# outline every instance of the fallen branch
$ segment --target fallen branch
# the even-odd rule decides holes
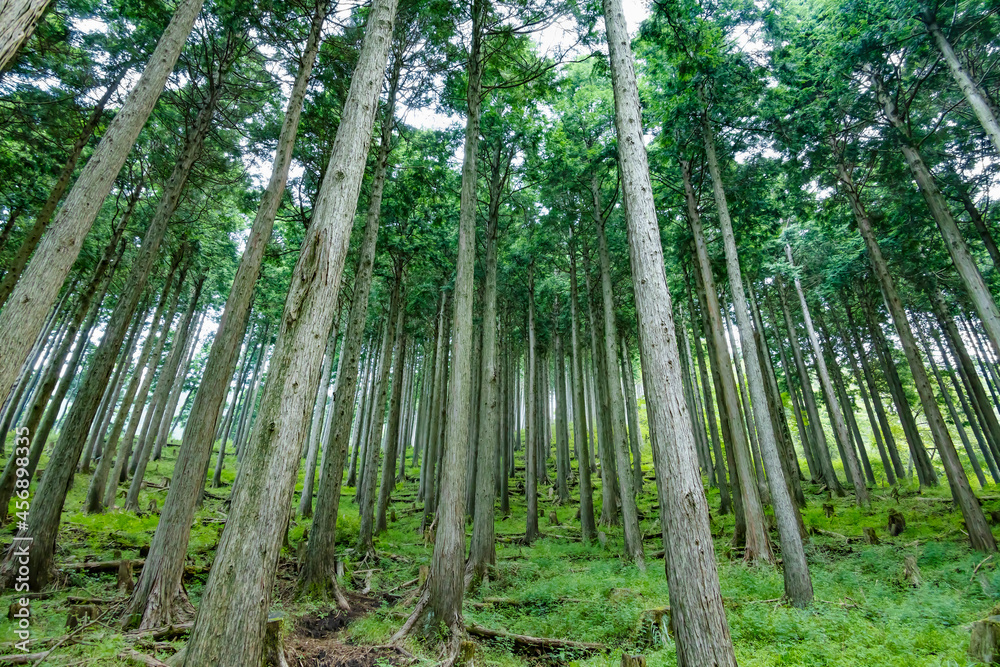
[[[52,650],[36,653],[23,653],[4,655],[0,655],[0,664],[30,664],[37,660],[44,659]]]
[[[526,647],[550,650],[563,648],[590,651],[606,651],[606,645],[598,643],[582,642],[553,638],[537,637],[521,635],[494,630],[473,624],[466,626],[467,633],[475,636],[493,639],[511,639],[515,643]]]
[[[128,660],[150,667],[168,667],[167,663],[161,661],[154,657],[144,654],[138,652],[133,649],[130,649],[119,654],[119,657]]]
[[[65,563],[57,567],[63,571],[72,570],[85,570],[97,572],[117,571],[122,563],[131,563],[133,567],[141,567],[144,563],[145,559],[126,559],[120,560],[97,562]]]
[[[979,570],[985,563],[993,558],[992,554],[983,559],[979,564],[976,565],[970,578],[970,583],[972,582]]]

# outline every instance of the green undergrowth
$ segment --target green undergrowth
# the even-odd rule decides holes
[[[732,547],[733,516],[720,514],[718,490],[707,491],[723,598],[739,664],[747,666],[808,665],[964,666],[974,664],[966,655],[971,623],[987,614],[1000,597],[1000,578],[995,559],[986,560],[968,547],[960,515],[949,500],[947,484],[932,490],[873,488],[871,509],[857,508],[852,497],[832,498],[817,487],[805,484],[808,503],[802,518],[812,534],[806,548],[817,601],[807,609],[794,609],[783,601],[780,568],[745,565],[741,552]],[[677,664],[673,638],[662,636],[643,612],[670,605],[662,558],[652,557],[663,548],[657,516],[655,485],[647,451],[646,477],[639,502],[647,559],[645,572],[621,559],[623,541],[620,527],[601,527],[607,543],[583,544],[579,539],[575,482],[571,487],[572,503],[559,506],[546,485],[540,486],[540,524],[544,537],[528,547],[522,544],[526,510],[519,486],[523,472],[511,483],[511,515],[496,518],[498,564],[487,581],[467,597],[465,622],[514,633],[603,643],[608,650],[596,653],[557,652],[541,663],[618,666],[623,652],[645,655],[649,666]],[[371,612],[353,621],[336,639],[359,644],[385,644],[412,610],[411,581],[430,560],[433,547],[420,531],[422,504],[416,501],[418,469],[412,468],[393,496],[396,521],[376,539],[377,559],[359,562],[352,548],[359,530],[354,488],[344,486],[337,542],[346,564],[345,587],[358,593],[364,577],[354,571],[372,569],[371,586],[379,601]],[[56,554],[59,564],[141,557],[152,536],[167,492],[158,488],[172,475],[177,449],[171,445],[162,460],[150,463],[139,515],[115,510],[92,516],[81,512],[88,477],[79,474],[67,500]],[[32,639],[37,641],[64,636],[68,595],[120,600],[113,574],[75,573],[50,597],[33,601]],[[82,635],[82,642],[59,648],[44,664],[129,665],[117,655],[130,646],[113,619],[114,611]],[[210,565],[221,530],[236,463],[229,455],[222,489],[213,489],[198,512],[189,550],[189,565],[202,569]],[[332,614],[329,604],[292,598],[294,568],[283,567],[273,605],[291,617]],[[539,664],[539,659],[523,656],[509,641],[481,641],[478,664],[507,665]],[[281,559],[293,561],[311,521],[293,520]],[[902,535],[891,538],[885,529],[889,510],[901,511],[908,525]],[[903,582],[904,557],[915,557],[923,580],[917,588]],[[435,648],[410,638],[407,648],[427,664],[434,663]],[[189,593],[196,604],[208,574],[202,571],[185,579]],[[173,651],[163,643],[136,646],[137,650],[165,659]],[[984,510],[1000,510],[996,487],[983,489]],[[0,620],[0,642],[14,641],[13,623]],[[864,527],[875,528],[881,544],[869,546],[861,537]],[[594,474],[596,511],[601,512],[600,472]],[[0,534],[8,543],[14,528],[8,524]],[[560,525],[551,525],[548,516],[555,509]],[[303,485],[301,472],[295,502]],[[8,643],[0,653],[14,652]],[[177,649],[183,640],[168,642]],[[125,484],[118,495],[124,503]]]

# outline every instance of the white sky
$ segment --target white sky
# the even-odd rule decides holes
[[[422,108],[408,108],[404,110],[403,120],[409,125],[421,129],[445,129],[463,121],[459,117],[438,113],[432,106]],[[559,24],[553,25],[540,32],[537,39],[541,52],[551,52],[571,45],[575,38],[570,17]],[[635,37],[640,25],[649,15],[648,0],[622,0],[629,35]]]

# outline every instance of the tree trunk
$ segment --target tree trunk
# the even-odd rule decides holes
[[[824,482],[831,491],[839,496],[845,495],[833,469],[825,433],[822,427],[810,378],[799,343],[798,334],[791,316],[786,297],[784,284],[782,279],[778,276],[777,281],[779,294],[789,339],[799,376],[802,392],[810,427],[813,433],[815,446],[813,452],[814,458],[819,459],[818,463],[823,475]]]
[[[478,414],[478,458],[476,467],[474,520],[466,576],[472,584],[478,583],[485,575],[487,567],[495,565],[496,559],[494,513],[495,501],[495,478],[498,466],[497,451],[499,438],[500,382],[501,367],[497,342],[497,279],[499,220],[502,189],[505,185],[510,162],[502,157],[502,143],[498,140],[491,167],[488,216],[484,235],[485,253],[483,257],[484,277],[482,299],[481,387]]]
[[[125,510],[135,512],[139,510],[138,497],[145,470],[156,439],[159,423],[163,419],[168,395],[185,351],[185,344],[206,277],[202,275],[196,282],[190,295],[187,309],[175,332],[172,345],[160,373],[159,380],[150,405],[152,412],[151,427],[144,441],[137,446],[136,468],[126,499]]]
[[[333,371],[333,359],[336,349],[337,328],[335,324],[327,341],[327,346],[320,375],[320,381],[313,410],[305,466],[305,474],[302,492],[298,509],[299,515],[305,518],[312,517],[312,500],[321,440],[324,436],[325,417],[328,400],[328,393]]]
[[[385,438],[385,451],[378,497],[375,532],[382,533],[387,529],[387,512],[391,494],[395,485],[395,467],[399,437],[401,414],[401,404],[405,373],[406,353],[408,342],[404,329],[406,311],[405,306],[401,305],[396,326],[395,341],[396,354],[389,414]]]
[[[617,346],[617,328],[613,302],[613,291],[610,275],[610,260],[605,236],[604,221],[600,219],[602,210],[597,181],[593,180],[591,188],[594,200],[594,212],[599,253],[603,315],[603,337],[605,362],[607,373],[605,380],[610,401],[611,411],[609,415],[611,440],[607,444],[614,453],[620,492],[621,509],[624,532],[626,561],[634,561],[641,571],[645,569],[641,531],[639,527],[631,464],[629,460],[624,403],[622,393],[622,381]]]
[[[148,333],[133,370],[132,375],[106,443],[100,463],[91,478],[85,503],[85,511],[92,513],[102,512],[105,506],[113,505],[120,475],[124,465],[125,451],[130,446],[141,412],[142,400],[133,410],[133,403],[141,385],[143,389],[140,396],[147,395],[156,361],[143,378],[143,371],[151,359],[158,359],[170,321],[173,317],[181,288],[180,283],[175,293],[172,289],[173,276],[181,260],[181,254],[176,252],[164,283],[164,287],[152,317]],[[169,296],[173,292],[174,296],[161,334],[157,339],[157,331],[160,327],[161,318]],[[124,440],[119,439],[130,411],[132,415],[129,430]],[[109,483],[109,476],[114,462],[114,471]]]
[[[978,550],[989,553],[997,552],[996,543],[979,504],[972,491],[951,438],[932,393],[925,369],[921,361],[909,323],[871,226],[870,221],[845,165],[838,161],[838,176],[847,193],[855,219],[865,243],[873,270],[877,277],[903,347],[919,395],[950,483],[956,504],[960,506],[972,546]]]
[[[580,497],[581,531],[584,542],[589,543],[596,538],[596,526],[594,513],[591,474],[591,456],[583,368],[583,354],[580,341],[578,307],[579,299],[577,281],[576,252],[573,240],[573,230],[571,226],[570,231],[570,313],[574,398],[574,441],[579,445],[578,470],[580,477]]]
[[[700,479],[689,418],[685,413],[679,373],[679,357],[664,272],[663,255],[644,146],[638,89],[621,0],[604,0],[604,16],[607,29],[616,114],[617,145],[624,196],[643,372],[663,534],[667,575],[679,664],[687,665],[735,666],[736,662],[723,607],[709,526],[708,509]]]
[[[402,272],[400,266],[393,281],[382,349],[380,356],[374,407],[372,415],[372,426],[365,454],[364,472],[358,501],[360,518],[359,535],[356,550],[363,557],[374,556],[375,552],[372,540],[374,532],[374,514],[376,499],[376,486],[382,449],[386,402],[395,349],[399,347],[401,339],[397,340],[397,331],[403,322],[399,314],[405,310],[402,303]],[[399,384],[399,377],[395,376],[392,381],[394,385]],[[401,348],[398,356],[402,356]],[[392,478],[390,469],[390,484]]]
[[[553,330],[553,346],[556,405],[556,438],[558,499],[560,504],[569,502],[570,455],[568,433],[567,398],[566,390],[564,353],[561,334],[558,330],[558,314],[560,310],[557,296],[556,305],[556,319]]]
[[[919,150],[911,140],[907,124],[895,103],[889,96],[881,79],[873,75],[879,102],[887,119],[899,133],[899,147],[915,180],[940,231],[949,254],[975,308],[995,352],[1000,355],[1000,311],[978,268],[949,208]],[[991,128],[986,128],[995,147],[999,152],[998,135],[993,134],[997,127],[994,117]],[[977,116],[981,112],[974,106]],[[988,109],[984,102],[983,108]]]
[[[537,348],[535,318],[533,263],[529,267],[528,300],[528,346],[526,356],[525,385],[525,485],[527,513],[525,543],[530,544],[539,537],[538,520],[537,467],[535,461],[538,450],[536,445],[537,429],[536,409],[538,403],[536,399],[537,389],[536,382],[537,378],[536,363]]]
[[[63,284],[103,203],[161,92],[200,11],[203,0],[183,0],[163,34],[143,73],[121,108],[109,125],[54,220],[50,231],[44,238],[11,294],[10,302],[0,313],[0,349],[5,350],[0,360],[0,398],[7,395]]]
[[[724,337],[722,316],[700,217],[690,176],[690,165],[683,161],[682,168],[684,178],[688,220],[693,233],[698,271],[706,302],[706,311],[712,340],[712,347],[722,386],[719,393],[725,404],[725,413],[729,435],[727,453],[733,452],[736,474],[739,478],[740,504],[737,511],[742,510],[745,518],[745,544],[744,559],[752,563],[760,561],[770,563],[775,561],[766,531],[763,510],[753,475],[748,444],[740,417],[739,402],[728,351],[729,347]]]
[[[630,353],[623,337],[619,339],[621,351],[620,359],[622,366],[622,374],[626,404],[626,411],[629,439],[633,460],[632,472],[633,476],[633,486],[636,496],[641,495],[643,480],[641,451],[642,445],[642,438],[639,425],[638,402],[635,386],[635,375]]]
[[[883,466],[887,483],[891,486],[895,485],[896,479],[893,468],[893,464],[887,453],[882,437],[882,430],[874,412],[869,398],[869,394],[867,390],[849,341],[842,326],[840,326],[840,336],[845,348],[855,382],[862,397],[870,425]],[[860,346],[860,341],[856,341],[860,353],[864,356],[864,350]],[[857,331],[851,331],[856,335]]]
[[[47,10],[51,0],[9,0],[0,5],[0,74],[12,66],[20,50],[30,37]]]
[[[961,383],[956,375],[947,351],[941,340],[940,336],[936,330],[930,329],[944,362],[946,370],[952,381],[956,394],[959,398],[963,410],[972,429],[981,453],[989,468],[994,481],[1000,484],[1000,475],[995,458],[991,450],[990,443],[981,429],[978,413],[970,405],[966,395],[969,390],[963,374]],[[965,391],[962,390],[964,382]]]
[[[396,0],[375,0],[370,10],[363,43],[314,212],[292,280],[261,401],[259,417],[243,457],[240,480],[232,495],[232,504],[187,647],[185,667],[213,664],[222,667],[257,664],[261,659],[262,644],[282,538],[288,522],[297,471],[326,342],[337,306],[341,277],[374,124],[374,117],[388,55],[397,5]]]
[[[969,105],[972,109],[998,154],[1000,156],[1000,125],[984,93],[975,83],[962,65],[948,40],[937,23],[932,13],[928,10],[921,18],[945,61],[955,81]]]
[[[845,421],[834,391],[827,366],[812,321],[800,279],[795,274],[794,283],[798,295],[808,339],[812,348],[825,399],[832,414],[836,439],[841,443],[846,456],[845,466],[855,490],[856,500],[859,505],[867,507],[870,503],[866,484],[861,472],[848,435]],[[785,256],[791,266],[795,267],[790,245],[785,244]]]
[[[748,430],[756,429],[781,542],[785,593],[796,607],[805,607],[811,603],[813,596],[812,584],[799,530],[801,521],[785,480],[774,427],[768,407],[757,345],[754,335],[745,295],[739,258],[716,154],[711,125],[706,108],[703,118],[703,128],[707,159],[724,245],[730,289],[740,334],[741,351],[747,374],[747,381],[752,396],[753,418],[748,410],[746,415]]]

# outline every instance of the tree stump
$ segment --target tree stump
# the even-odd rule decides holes
[[[915,557],[911,556],[905,556],[904,563],[903,582],[917,588],[922,582],[921,574],[918,566]]]
[[[888,516],[888,522],[887,529],[890,535],[894,537],[900,535],[905,530],[906,524],[905,517],[895,509],[890,509]]]
[[[867,544],[872,545],[879,545],[879,540],[877,534],[874,528],[866,527],[863,531],[864,538]]]
[[[8,619],[13,620],[17,618],[27,617],[30,612],[29,605],[20,605],[20,598],[16,598],[10,605],[8,611]]]
[[[426,582],[429,575],[429,567],[426,565],[420,565],[418,573],[418,588],[422,588]]]
[[[821,506],[827,518],[831,518],[835,512],[834,507],[832,503],[825,503]]]
[[[471,641],[462,641],[460,644],[458,653],[454,665],[474,665],[475,661],[476,644]]]
[[[653,646],[665,645],[669,643],[670,639],[673,635],[672,614],[670,607],[665,607],[648,610],[643,612],[640,618],[642,625],[646,632],[649,644]]]
[[[640,655],[631,655],[623,653],[621,661],[621,667],[646,667],[646,660],[644,656]]]
[[[602,547],[606,547],[608,539],[604,531],[599,531],[597,537],[599,542]]]
[[[129,595],[133,592],[135,585],[135,581],[133,575],[133,563],[129,560],[122,560],[119,564],[117,572],[117,590]]]
[[[285,655],[283,631],[284,621],[284,616],[270,616],[267,622],[264,639],[264,663],[265,667],[290,667]]]
[[[1000,664],[1000,614],[1000,607],[994,607],[990,616],[972,624],[969,655],[978,661],[988,664]]]
[[[395,523],[397,520],[397,516],[394,508],[393,508],[390,513],[390,522]]]
[[[67,614],[66,627],[67,630],[72,630],[76,628],[81,624],[100,617],[100,609],[95,605],[91,604],[89,605],[74,605],[70,607]]]
[[[559,521],[557,513],[555,510],[550,510],[548,518],[550,525],[557,526],[561,525],[560,521]]]
[[[156,499],[151,499],[147,509],[149,513],[154,514],[158,512],[158,507]]]
[[[1000,525],[1000,511],[993,510],[989,512],[990,520],[992,525],[997,526],[995,525]]]

